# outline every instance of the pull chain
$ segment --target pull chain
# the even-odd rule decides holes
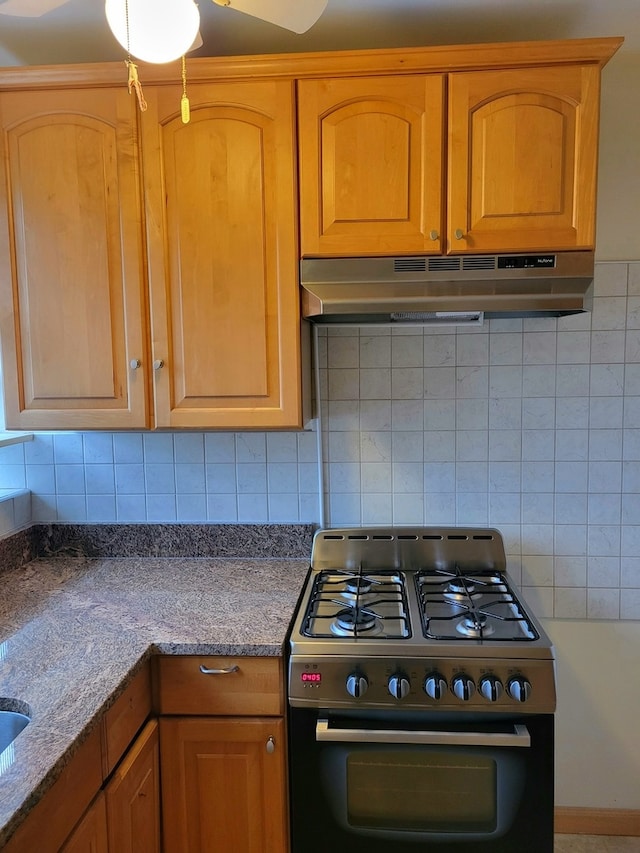
[[[187,83],[186,70],[186,60],[184,54],[182,57],[182,86],[181,109],[181,116],[183,124],[189,123],[190,119],[190,103],[187,95],[187,91],[186,87]]]
[[[132,60],[130,49],[129,11],[129,1],[125,0],[125,19],[126,29],[127,57],[125,62],[128,72],[128,80],[127,82],[129,94],[134,90],[137,97],[139,107],[141,111],[147,110],[147,105],[139,78],[136,64]]]

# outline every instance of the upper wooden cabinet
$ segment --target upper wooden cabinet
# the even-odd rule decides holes
[[[162,427],[296,427],[301,425],[300,325],[297,280],[297,203],[295,175],[293,82],[270,80],[192,85],[189,89],[191,121],[183,125],[175,86],[147,90],[149,109],[141,119],[147,223],[155,392],[155,424]]]
[[[460,73],[450,74],[449,83],[447,250],[452,253],[593,248],[595,240],[595,216],[600,70],[592,65]]]
[[[463,72],[433,75],[311,80],[299,83],[301,206],[302,256],[463,253],[592,248],[595,241],[595,213],[600,71],[596,64]],[[442,110],[446,87],[448,111]]]
[[[303,255],[410,253],[441,252],[442,213],[444,76],[440,75],[421,76],[304,80],[299,83],[300,217]]]
[[[105,89],[93,91],[4,92],[0,96],[2,135],[0,163],[0,320],[7,426],[11,428],[130,428],[146,424],[147,400],[144,379],[128,365],[131,359],[144,359],[146,337],[142,237],[135,138],[135,105],[125,90]]]
[[[0,105],[7,170],[0,178],[0,194],[6,191],[6,204],[0,203],[0,267],[8,276],[0,289],[6,418],[8,428],[108,429],[158,427],[226,428],[293,428],[302,426],[300,328],[297,277],[297,208],[292,81],[193,85],[191,123],[181,123],[179,94],[173,85],[147,88],[149,111],[140,116],[147,254],[141,206],[136,100],[123,88],[0,94]],[[147,323],[147,299],[151,314],[151,335]]]

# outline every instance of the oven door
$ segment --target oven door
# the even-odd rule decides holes
[[[319,853],[332,848],[357,853],[399,853],[404,850],[454,853],[473,850],[553,853],[553,723],[551,717],[519,717],[495,719],[493,715],[446,715],[375,712],[357,715],[291,709],[291,772],[293,853]]]

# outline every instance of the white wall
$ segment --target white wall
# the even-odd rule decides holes
[[[603,260],[628,260],[640,257],[640,50],[630,51],[623,46],[602,71],[602,87],[597,230],[597,258]]]
[[[624,809],[640,809],[640,738],[638,734],[638,710],[640,706],[640,622],[590,622],[566,620],[542,620],[556,646],[558,707],[556,718],[556,803],[566,806]]]

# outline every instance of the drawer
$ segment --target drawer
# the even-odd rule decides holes
[[[105,778],[110,774],[150,714],[151,710],[151,683],[150,666],[148,662],[134,677],[123,692],[105,714],[103,720],[103,770]]]
[[[282,662],[280,658],[204,656],[159,656],[155,661],[157,712],[163,715],[251,715],[281,716],[284,711],[284,694]]]

